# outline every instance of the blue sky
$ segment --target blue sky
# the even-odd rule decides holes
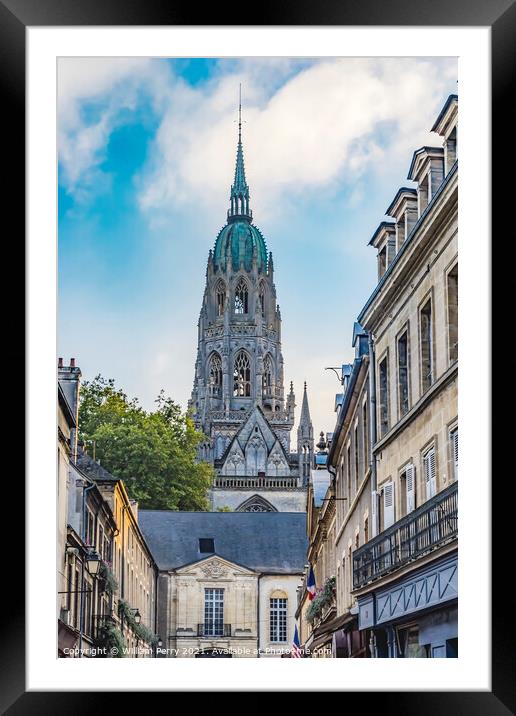
[[[331,58],[319,59],[259,58],[223,59],[62,58],[58,66],[59,222],[59,356],[76,358],[86,380],[99,373],[112,378],[150,409],[161,387],[185,407],[192,387],[197,333],[207,255],[225,219],[236,154],[238,87],[243,84],[243,136],[246,171],[255,223],[261,229],[274,256],[276,286],[283,319],[283,347],[286,381],[293,380],[299,404],[306,379],[315,431],[334,429],[334,395],[340,389],[334,374],[323,369],[352,360],[352,324],[376,283],[376,256],[367,243],[399,186],[405,185],[412,152],[423,144],[440,144],[429,130],[448,95],[457,91],[457,58]]]

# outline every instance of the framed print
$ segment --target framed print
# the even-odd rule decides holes
[[[514,3],[426,6],[401,2],[380,6],[265,9],[260,26],[238,16],[238,25],[208,8],[204,25],[190,24],[190,12],[150,2],[121,10],[112,3],[64,5],[1,0],[3,80],[9,102],[9,206],[24,211],[27,241],[10,242],[27,265],[26,605],[18,597],[6,631],[1,693],[6,713],[37,711],[40,699],[56,713],[94,703],[95,691],[357,691],[404,710],[505,713],[514,706],[510,665],[515,664],[499,588],[491,595],[490,502],[495,501],[494,543],[508,507],[490,487],[490,396],[484,372],[489,363],[490,216],[500,216],[503,191],[490,193],[491,140],[495,167],[512,147],[498,146],[509,133],[506,86],[514,67]],[[18,480],[10,504],[22,505]]]

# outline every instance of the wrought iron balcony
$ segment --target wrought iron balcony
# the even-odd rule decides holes
[[[197,627],[197,636],[210,638],[211,637],[231,637],[232,633],[231,628],[231,624],[224,624],[217,622],[206,622],[208,623],[198,624]]]
[[[458,483],[456,482],[401,519],[356,550],[353,557],[353,588],[357,589],[398,569],[435,549],[456,539],[458,532],[457,505]]]

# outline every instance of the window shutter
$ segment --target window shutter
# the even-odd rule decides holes
[[[405,470],[407,514],[411,512],[415,509],[415,468],[413,464],[407,465]]]
[[[372,521],[372,537],[376,536],[378,532],[378,523],[377,519],[378,511],[378,495],[377,491],[372,491],[372,501],[371,505]]]
[[[426,489],[426,496],[428,500],[436,494],[436,482],[435,449],[433,446],[424,456],[425,479]]]
[[[458,429],[454,429],[451,434],[452,444],[452,452],[454,468],[454,479],[457,480],[458,478]]]
[[[391,481],[384,485],[383,489],[384,509],[384,528],[390,527],[395,521],[394,491],[394,483]]]

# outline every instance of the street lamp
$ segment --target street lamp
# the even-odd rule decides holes
[[[134,614],[134,620],[136,624],[139,624],[141,621],[141,615],[138,609],[135,609]]]
[[[91,576],[97,576],[99,572],[101,564],[101,557],[96,551],[92,551],[86,554],[85,561],[87,569]]]
[[[160,649],[163,645],[163,642],[161,638],[159,636],[158,638],[157,645]]]

